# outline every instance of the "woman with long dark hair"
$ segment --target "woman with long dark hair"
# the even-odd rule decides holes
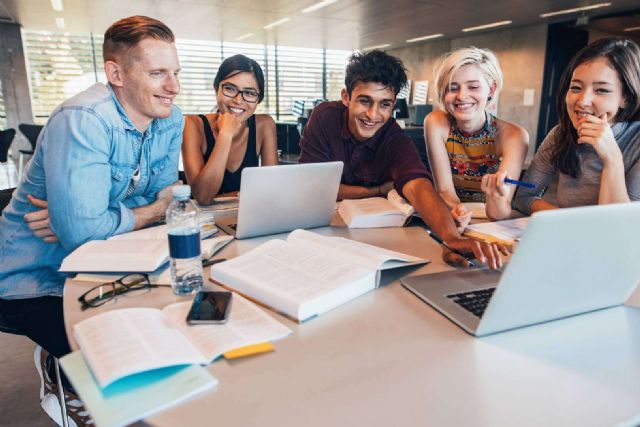
[[[194,197],[201,204],[211,204],[217,194],[234,195],[239,191],[242,169],[246,167],[278,164],[275,121],[267,114],[254,114],[257,107],[264,97],[264,75],[258,63],[243,55],[235,55],[222,62],[214,81],[218,112],[187,117],[185,121],[182,150],[184,169]]]
[[[633,41],[617,38],[605,38],[596,41],[585,47],[574,56],[561,78],[557,107],[560,122],[545,138],[523,179],[536,184],[536,189],[519,188],[515,199],[517,208],[527,214],[542,210],[576,206],[616,203],[640,200],[640,48]],[[542,199],[543,192],[556,175],[558,176],[557,205]]]

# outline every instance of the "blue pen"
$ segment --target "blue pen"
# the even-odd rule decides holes
[[[510,184],[521,186],[528,188],[533,189],[535,188],[535,184],[527,182],[512,179],[508,178],[505,178],[504,181],[505,183]]]

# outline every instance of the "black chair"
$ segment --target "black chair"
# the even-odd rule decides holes
[[[13,192],[16,188],[8,188],[10,189],[6,189],[0,190],[0,217],[2,214],[2,212],[8,205],[12,196]]]
[[[19,150],[19,164],[18,173],[19,179],[21,178],[24,170],[24,156],[31,156],[34,154],[38,137],[44,126],[40,125],[32,124],[27,124],[23,123],[18,126],[20,131],[27,139],[31,145],[32,149],[30,150]]]
[[[8,159],[8,151],[11,145],[16,134],[15,129],[7,129],[0,132],[0,163],[5,163]]]
[[[68,427],[68,422],[64,392],[61,381],[61,374],[58,359],[53,357],[55,373],[57,378],[58,396],[61,408],[61,418],[63,427]],[[0,215],[9,202],[12,194],[15,188],[0,190]],[[9,326],[0,311],[0,332],[16,335],[25,335],[20,331]]]

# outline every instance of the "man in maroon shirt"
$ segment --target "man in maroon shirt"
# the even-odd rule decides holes
[[[397,95],[407,81],[406,70],[400,60],[379,50],[364,53],[356,53],[351,56],[346,72],[345,83],[346,88],[342,89],[341,101],[322,103],[315,108],[304,130],[301,141],[300,163],[338,161],[345,162],[338,198],[348,199],[384,196],[393,188],[410,202],[430,228],[444,239],[449,246],[463,253],[472,253],[476,258],[494,268],[502,265],[500,251],[506,254],[505,248],[461,237],[448,208],[434,189],[429,174],[420,159],[417,151],[411,140],[391,117]],[[461,256],[443,248],[444,261],[465,265],[470,263]]]

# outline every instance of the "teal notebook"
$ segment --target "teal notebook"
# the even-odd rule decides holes
[[[124,426],[146,417],[187,399],[201,392],[214,388],[218,382],[206,369],[198,365],[176,366],[150,371],[128,376],[111,384],[104,389],[100,389],[80,351],[76,351],[60,359],[60,363],[80,398],[99,427],[115,427]]]

